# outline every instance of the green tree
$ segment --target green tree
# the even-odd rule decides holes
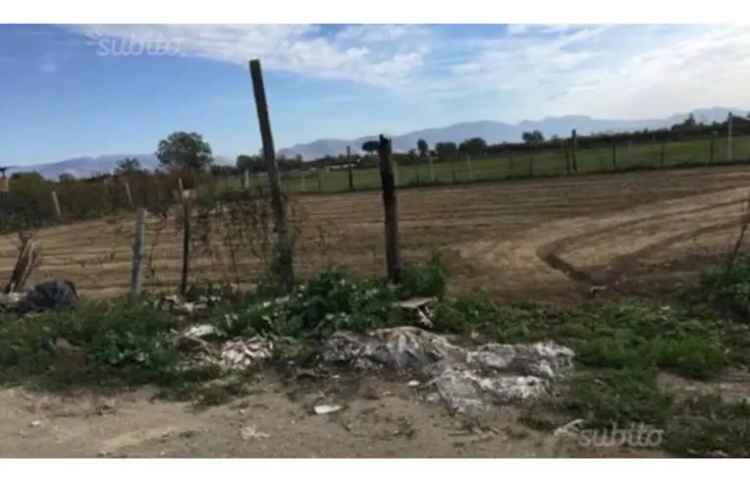
[[[538,130],[533,131],[525,132],[521,135],[523,140],[526,144],[542,144],[545,140],[544,136],[542,132]]]
[[[379,141],[375,140],[370,140],[372,141],[366,141],[362,146],[362,150],[370,154],[377,151],[379,147]]]
[[[213,159],[211,147],[203,138],[200,134],[194,132],[190,133],[184,132],[174,132],[165,139],[161,140],[158,146],[157,157],[162,165],[169,168],[186,169],[202,171],[206,169],[213,163]]]
[[[479,137],[475,137],[466,140],[460,144],[459,149],[461,153],[470,155],[475,156],[480,155],[485,152],[487,148],[487,144],[484,139]]]
[[[243,172],[247,170],[251,173],[257,173],[265,171],[265,163],[261,156],[243,155],[238,156],[236,160],[236,166],[239,170]]]
[[[427,143],[424,139],[419,139],[417,143],[417,148],[419,152],[420,157],[425,158],[427,155],[429,147]]]
[[[143,172],[140,161],[136,158],[129,157],[117,162],[116,167],[114,173],[116,175],[133,175]]]
[[[452,142],[440,142],[435,145],[435,150],[439,159],[442,161],[446,161],[451,159],[455,159],[458,149],[456,143]]]

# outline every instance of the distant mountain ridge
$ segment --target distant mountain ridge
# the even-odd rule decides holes
[[[713,107],[694,110],[688,113],[682,113],[663,118],[632,120],[598,119],[581,115],[547,117],[537,121],[526,120],[515,124],[493,121],[479,121],[459,123],[443,127],[425,129],[398,135],[392,137],[394,150],[405,152],[416,147],[418,139],[424,139],[431,146],[438,142],[460,142],[471,137],[483,137],[488,143],[519,142],[524,131],[539,130],[548,138],[554,135],[568,137],[572,129],[583,135],[599,132],[627,131],[668,127],[683,121],[692,113],[698,122],[708,123],[725,121],[730,111],[738,115],[747,115],[749,110],[723,107]],[[87,156],[68,159],[57,162],[13,167],[8,170],[9,174],[21,171],[37,171],[47,179],[58,179],[61,174],[68,173],[80,178],[99,173],[112,173],[118,162],[126,157],[136,157],[145,169],[154,169],[160,165],[154,154],[120,154],[93,157]],[[362,144],[366,141],[376,139],[377,134],[349,140],[337,139],[320,139],[309,143],[297,144],[279,151],[279,156],[294,157],[300,154],[306,161],[329,155],[345,154],[347,145],[351,147],[353,153],[360,153]],[[234,164],[234,160],[221,156],[216,156],[217,164]]]
[[[572,129],[576,129],[578,134],[584,135],[599,132],[628,131],[669,127],[686,119],[692,113],[698,122],[710,123],[725,121],[730,111],[740,116],[747,114],[748,110],[721,107],[699,109],[662,118],[634,120],[598,119],[587,116],[577,115],[544,118],[538,121],[527,120],[514,124],[495,121],[480,121],[459,123],[444,127],[419,130],[400,135],[392,136],[394,150],[404,152],[415,148],[418,140],[423,139],[431,146],[438,142],[454,142],[459,143],[470,137],[481,137],[491,144],[506,142],[521,142],[523,132],[539,130],[548,138],[555,135],[562,137],[569,136]],[[351,147],[353,153],[360,153],[362,144],[368,140],[377,139],[377,134],[349,140],[335,139],[322,139],[307,143],[298,144],[279,151],[279,155],[290,157],[300,155],[306,160],[314,159],[329,155],[334,156],[345,153],[347,145]]]
[[[116,155],[105,155],[94,157],[87,156],[67,159],[57,162],[22,166],[14,166],[8,169],[8,173],[35,171],[41,174],[44,178],[57,180],[61,174],[70,174],[78,178],[84,178],[100,173],[112,173],[120,161],[126,158],[137,158],[144,169],[154,170],[161,164],[155,154],[118,154]],[[232,160],[221,156],[216,156],[214,161],[218,164],[234,164]]]

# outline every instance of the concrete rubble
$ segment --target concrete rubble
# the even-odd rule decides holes
[[[321,356],[324,363],[343,364],[362,370],[385,369],[408,370],[418,373],[428,381],[422,386],[434,391],[428,400],[441,400],[453,411],[472,414],[486,410],[493,404],[504,404],[538,397],[546,394],[550,384],[561,377],[572,368],[574,351],[553,342],[541,342],[533,344],[485,344],[471,350],[454,345],[444,337],[416,327],[406,326],[396,328],[376,330],[364,335],[344,331],[335,333],[324,345]]]

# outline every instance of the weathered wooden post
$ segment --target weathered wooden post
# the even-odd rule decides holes
[[[346,156],[348,171],[348,177],[349,191],[354,191],[353,169],[351,155],[351,147],[347,145],[346,152]]]
[[[142,284],[141,276],[142,272],[142,261],[144,256],[145,220],[146,211],[144,207],[139,207],[137,211],[134,242],[132,248],[133,253],[131,277],[130,290],[129,297],[132,302],[141,294]]]
[[[571,146],[572,166],[573,171],[576,173],[578,172],[577,157],[577,134],[576,129],[573,129],[572,132]]]
[[[302,192],[306,192],[307,190],[306,184],[307,172],[305,171],[303,171],[301,175],[301,190]]]
[[[565,161],[565,166],[566,174],[569,175],[571,174],[571,165],[570,152],[567,141],[563,139],[563,149]]]
[[[134,204],[132,194],[129,183],[128,181],[125,181],[124,184],[125,191],[128,204],[131,209],[134,208]]]
[[[616,141],[614,140],[613,139],[611,148],[612,150],[612,167],[613,171],[617,171],[617,167],[616,146]]]
[[[190,252],[191,230],[191,215],[190,196],[185,190],[181,176],[178,180],[178,198],[181,203],[183,212],[183,234],[182,267],[180,287],[180,293],[184,295],[187,291],[190,266]]]
[[[271,202],[274,218],[276,239],[272,269],[279,278],[280,285],[284,290],[290,291],[294,286],[293,254],[287,219],[287,207],[281,189],[279,181],[278,165],[276,159],[264,86],[260,62],[258,59],[250,61],[250,68],[263,146],[263,151],[266,162],[270,185]]]
[[[715,141],[717,136],[717,132],[713,130],[710,140],[710,149],[709,162],[710,164],[714,163],[715,159]]]
[[[251,186],[250,176],[248,168],[243,171],[243,187],[245,190],[249,190]]]
[[[59,221],[62,221],[62,214],[60,205],[57,193],[53,190],[51,193],[51,195],[53,206],[56,216]]]
[[[19,232],[19,238],[21,245],[17,260],[8,283],[4,289],[4,293],[19,292],[23,291],[25,284],[34,268],[39,264],[39,246],[33,239],[33,233],[29,232]]]
[[[666,138],[662,140],[660,151],[660,159],[659,164],[660,168],[664,168],[665,158]]]
[[[728,139],[727,158],[728,162],[732,163],[733,159],[733,115],[730,111],[728,118]]]
[[[385,217],[385,234],[387,275],[389,280],[393,283],[400,283],[401,266],[399,236],[398,199],[396,193],[396,186],[392,160],[391,159],[391,140],[381,135],[378,151],[380,159],[380,171]]]
[[[474,182],[474,175],[473,171],[472,164],[471,156],[467,154],[466,157],[466,162],[470,181]]]
[[[457,176],[455,167],[455,163],[453,160],[451,163],[452,182],[452,184],[456,184],[457,182]]]
[[[428,158],[429,168],[430,182],[433,183],[435,182],[435,176],[433,162],[432,155],[431,157],[428,153],[427,160]]]

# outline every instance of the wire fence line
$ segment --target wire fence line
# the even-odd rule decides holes
[[[397,186],[406,187],[490,181],[517,178],[557,176],[628,171],[632,170],[703,166],[750,162],[750,135],[734,136],[730,144],[726,137],[711,136],[697,139],[656,139],[644,142],[625,141],[593,145],[580,144],[575,151],[575,167],[573,162],[571,149],[564,147],[532,146],[521,152],[510,151],[499,154],[486,154],[472,157],[461,155],[449,160],[420,158],[404,161],[397,161]],[[287,191],[293,193],[330,193],[376,189],[380,189],[380,177],[376,166],[354,166],[351,170],[345,167],[326,167],[303,170],[289,170],[282,173],[284,186]],[[266,182],[263,172],[250,177],[251,186],[261,186]],[[242,181],[237,177],[235,184],[240,187]]]
[[[687,139],[656,138],[638,141],[628,140],[606,143],[589,143],[581,137],[574,151],[568,139],[556,145],[525,146],[519,149],[476,156],[457,155],[449,160],[441,160],[434,156],[426,158],[404,156],[394,159],[397,186],[401,188],[435,185],[461,184],[509,179],[615,172],[634,170],[716,165],[750,162],[750,133],[731,137],[713,135]],[[143,206],[152,211],[162,211],[177,201],[178,179],[182,179],[186,188],[196,188],[199,197],[208,199],[222,193],[248,188],[261,189],[267,186],[267,174],[239,175],[181,172],[141,173],[129,176],[103,176],[91,179],[56,182],[45,180],[38,176],[25,177],[4,181],[8,189],[0,193],[0,233],[23,229],[30,229],[66,222],[90,219],[132,210],[137,206]],[[282,171],[282,186],[288,194],[337,193],[381,189],[381,181],[375,160],[365,156],[352,163]]]

